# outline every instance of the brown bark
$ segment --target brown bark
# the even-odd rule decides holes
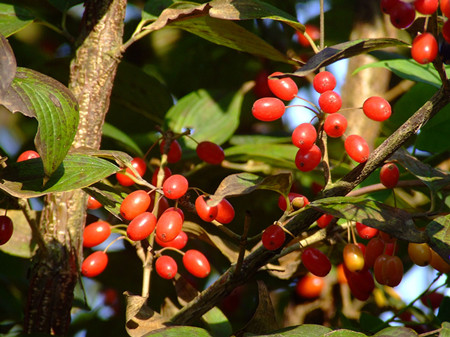
[[[65,335],[68,329],[74,288],[78,279],[82,255],[82,235],[86,213],[86,194],[80,190],[48,195],[45,200],[45,206],[40,219],[40,229],[45,241],[45,247],[41,247],[34,257],[25,316],[24,329],[26,333],[46,333]],[[80,109],[80,121],[73,147],[87,146],[98,149],[100,146],[102,125],[109,106],[110,95],[117,68],[120,61],[120,48],[122,41],[126,0],[88,0],[85,4],[85,11],[80,39],[80,45],[71,64],[70,81],[69,87],[77,98]]]

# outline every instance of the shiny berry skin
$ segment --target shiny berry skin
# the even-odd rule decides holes
[[[167,161],[170,163],[175,163],[179,161],[181,159],[182,155],[182,150],[181,146],[177,140],[173,140],[171,144],[167,153]],[[166,143],[164,139],[160,144],[160,153],[163,154],[164,152],[165,145]]]
[[[313,79],[313,86],[316,92],[321,93],[321,94],[325,92],[330,90],[334,90],[336,86],[336,80],[334,76],[331,72],[326,71],[322,71],[315,75]]]
[[[318,101],[320,107],[324,113],[326,113],[330,114],[335,113],[339,111],[342,105],[342,100],[339,94],[336,92],[332,90],[328,90],[321,94]]]
[[[155,269],[159,276],[165,279],[171,279],[175,277],[178,270],[178,267],[176,261],[170,256],[165,255],[158,257],[155,263]]]
[[[303,152],[300,148],[298,151],[295,158],[295,163],[298,169],[303,172],[307,172],[313,170],[318,166],[322,159],[322,153],[319,147],[315,144],[308,150]]]
[[[355,135],[351,135],[346,138],[344,143],[345,149],[347,153],[351,158],[357,162],[362,163],[366,162],[369,156],[370,152],[369,146],[365,140],[361,136]]]
[[[175,174],[171,176],[164,182],[163,186],[163,192],[165,197],[169,199],[177,199],[185,195],[187,191],[189,186],[188,181],[183,175],[177,174]]]
[[[333,113],[333,114],[327,116],[324,123],[324,130],[329,137],[336,138],[340,137],[345,133],[347,126],[347,119],[341,114],[337,113]]]
[[[320,36],[320,31],[318,27],[312,24],[305,24],[305,32],[310,36],[313,41],[315,41],[319,40]],[[297,40],[301,46],[306,47],[304,48],[310,47],[310,44],[307,38],[306,38],[302,32],[296,31]]]
[[[304,196],[298,193],[291,192],[288,194],[288,198],[291,204],[292,204],[294,200],[298,198],[302,199],[302,206],[296,208],[301,208],[309,204],[309,200]],[[278,201],[278,206],[282,211],[286,211],[287,208],[286,201],[285,197],[282,195],[280,195]],[[294,205],[292,205],[294,209],[295,209]]]
[[[353,296],[361,301],[365,301],[369,298],[375,287],[375,285],[372,274],[370,272],[367,268],[364,269],[360,272],[350,272],[343,264],[344,273],[348,283],[350,289]]]
[[[432,267],[436,270],[443,273],[450,273],[450,264],[449,264],[437,253],[432,249],[430,248],[432,256],[431,255],[430,266]]]
[[[411,55],[414,60],[420,64],[425,64],[433,62],[437,55],[439,49],[438,44],[435,38],[431,33],[426,32],[416,36],[412,42]]]
[[[155,228],[157,221],[155,215],[149,212],[144,212],[133,219],[129,224],[127,228],[127,235],[131,240],[136,241],[144,240],[146,238],[152,233]]]
[[[439,1],[437,0],[415,0],[414,3],[415,9],[420,13],[424,15],[429,15],[434,13],[437,9],[439,5]]]
[[[165,166],[163,170],[164,172],[164,177],[161,185],[161,187],[164,182],[168,178],[172,175],[172,172],[169,167]],[[158,167],[157,167],[154,172],[152,176],[152,182],[151,180],[152,185],[157,186],[157,181],[160,168]]]
[[[366,239],[367,240],[371,239],[377,235],[378,235],[378,229],[371,227],[365,225],[357,221],[355,227],[358,234],[362,239]]]
[[[397,184],[399,179],[399,170],[396,164],[392,163],[388,163],[383,165],[380,171],[380,182],[387,188],[393,188],[398,185]]]
[[[372,268],[374,265],[376,259],[384,252],[385,244],[380,238],[376,237],[372,238],[372,240],[371,238],[366,247],[365,258],[365,264],[368,268]]]
[[[128,195],[122,202],[120,209],[120,213],[123,218],[127,220],[132,220],[138,215],[144,212],[150,207],[151,199],[147,192],[143,190],[136,190]]]
[[[102,251],[96,251],[85,258],[81,266],[81,271],[84,276],[89,277],[94,277],[102,273],[106,267],[108,263],[108,257],[106,253]]]
[[[268,226],[264,231],[262,235],[262,243],[265,248],[269,250],[275,250],[281,247],[283,244],[285,240],[285,234],[284,230],[278,225],[275,224]]]
[[[211,206],[207,205],[207,203],[205,199],[205,196],[201,195],[199,196],[198,196],[195,202],[195,206],[198,216],[203,220],[207,222],[211,222],[211,221],[215,220],[216,216],[217,216],[218,210],[217,206]]]
[[[392,111],[390,104],[384,98],[377,96],[372,96],[365,100],[363,104],[363,111],[366,116],[371,119],[375,121],[384,121],[388,119],[391,115]]]
[[[326,255],[318,249],[313,247],[309,247],[304,250],[301,255],[301,259],[303,264],[308,271],[317,276],[322,277],[326,276],[331,270],[331,265],[330,261]]]
[[[17,157],[17,162],[20,162],[36,158],[40,158],[40,154],[35,151],[31,150],[28,150],[20,154],[18,158]]]
[[[5,215],[1,215],[0,218],[0,245],[7,243],[10,239],[13,233],[13,223],[10,217],[9,217]]]
[[[442,34],[444,38],[447,43],[450,43],[450,20],[447,20],[444,24],[442,28]]]
[[[450,18],[450,0],[440,0],[440,8],[443,14],[448,18]]]
[[[146,163],[143,158],[138,157],[136,157],[131,160],[131,165],[141,177],[146,173],[147,167]],[[116,177],[119,184],[123,186],[130,186],[134,184],[134,181],[122,173],[116,173]],[[131,169],[127,167],[126,172],[134,176],[134,174],[131,170]]]
[[[188,240],[188,236],[187,235],[184,231],[180,231],[176,238],[170,241],[165,242],[160,240],[158,236],[155,236],[155,241],[162,247],[170,247],[182,250],[186,245]]]
[[[334,219],[334,216],[333,216],[329,214],[324,214],[318,219],[317,220],[317,224],[319,228],[324,228],[328,226],[330,222]]]
[[[381,0],[380,5],[380,7],[383,13],[388,14],[389,14],[392,9],[400,0]]]
[[[308,123],[302,123],[295,128],[292,133],[292,143],[297,147],[303,151],[308,151],[314,144],[317,138],[317,132],[315,128],[312,124]]]
[[[408,254],[412,262],[419,266],[425,266],[429,264],[431,260],[432,254],[429,245],[426,243],[414,243],[410,242],[409,244],[408,242]]]
[[[204,278],[209,275],[210,271],[210,266],[209,262],[205,256],[199,251],[194,249],[186,251],[184,255],[182,260],[184,265],[188,272],[195,276],[199,278]]]
[[[231,204],[227,199],[222,199],[217,206],[217,214],[215,220],[221,223],[222,224],[227,224],[231,222],[234,218],[235,216],[235,212],[234,208]]]
[[[255,101],[252,108],[252,113],[255,118],[262,121],[273,121],[278,119],[282,117],[285,111],[285,104],[280,99],[273,97],[265,97]]]
[[[390,9],[389,13],[391,22],[393,26],[399,29],[403,29],[407,28],[414,22],[415,16],[415,9],[413,4],[404,2],[403,1],[399,1]]]
[[[299,279],[295,287],[296,294],[303,298],[310,299],[318,298],[323,290],[325,284],[325,280],[321,277],[316,276],[310,273],[309,273],[300,279]]]
[[[88,225],[84,228],[83,235],[83,247],[89,247],[87,248],[93,247],[102,243],[110,236],[111,232],[111,227],[109,223],[105,221],[99,220]]]
[[[440,307],[441,304],[444,297],[444,294],[434,291],[435,292],[430,292],[423,295],[420,299],[422,303],[423,304],[428,307],[434,310]]]
[[[165,242],[171,241],[175,239],[182,230],[183,221],[181,215],[177,211],[173,210],[173,211],[164,212],[158,220],[156,226],[156,235],[160,241]]]
[[[341,263],[336,267],[337,276],[337,280],[339,284],[347,284],[348,282],[348,281],[345,274],[344,269],[344,265],[345,264]]]
[[[169,212],[171,211],[175,211],[179,213],[182,219],[183,222],[184,220],[184,211],[183,213],[182,209],[174,207],[170,207],[166,209],[163,213]]]
[[[225,159],[225,155],[223,149],[218,145],[212,142],[208,141],[203,141],[197,144],[196,150],[197,156],[203,161],[210,164],[215,165],[220,165],[223,161]]]
[[[279,98],[283,100],[288,101],[292,100],[298,93],[298,89],[297,85],[292,78],[288,77],[278,78],[272,78],[268,77],[268,85],[273,94]],[[271,76],[284,75],[280,72],[275,72],[270,75]]]
[[[402,262],[398,256],[391,256],[383,254],[376,259],[374,267],[374,271],[375,277],[378,283],[392,287],[399,285],[402,279],[404,270]]]
[[[98,209],[102,207],[102,204],[99,202],[93,197],[89,195],[88,198],[87,205],[87,209],[93,210]]]
[[[344,264],[349,271],[354,272],[359,272],[363,270],[365,262],[363,253],[357,244],[348,243],[344,248],[343,255]]]

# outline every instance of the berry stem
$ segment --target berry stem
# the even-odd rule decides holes
[[[240,237],[239,252],[238,258],[236,263],[236,267],[234,271],[234,275],[238,275],[240,273],[245,255],[246,247],[247,243],[248,231],[250,227],[251,219],[250,212],[246,211],[244,222],[243,235]]]
[[[227,235],[234,240],[234,241],[239,242],[242,240],[242,237],[232,231],[221,223],[216,220],[213,220],[211,223],[215,225],[216,227]],[[245,223],[244,224],[245,226]]]
[[[176,252],[184,256],[185,253],[182,251],[176,248],[172,247],[165,247],[161,249],[157,251],[156,250],[154,257],[156,258],[161,256],[163,252],[167,250],[171,250]]]
[[[123,239],[127,240],[131,242],[126,236],[119,236],[108,244],[103,251],[105,253],[107,253],[107,251],[110,247],[113,244],[118,241]]]

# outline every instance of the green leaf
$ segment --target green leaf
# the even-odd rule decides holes
[[[373,336],[382,337],[415,337],[419,335],[413,330],[409,328],[403,327],[389,327],[380,331]]]
[[[445,322],[445,320],[448,320],[450,316],[450,297],[446,296],[445,296],[442,301],[440,305],[439,310],[437,317],[442,323],[443,321],[443,327],[441,333],[444,333],[444,331],[448,334],[446,335],[443,334],[443,336],[450,336],[450,324],[449,322]],[[445,324],[447,324],[447,328],[445,330],[444,327]]]
[[[173,5],[175,0],[150,0],[146,2],[142,11],[142,20],[145,21],[154,21],[158,19],[158,18],[161,14],[163,10]]]
[[[445,260],[450,264],[450,216],[448,213],[447,215],[438,217],[434,219],[434,220],[427,224],[426,228],[426,232],[430,239],[429,246],[435,251]]]
[[[410,214],[403,210],[389,206],[379,202],[362,197],[331,197],[313,201],[310,206],[321,211],[332,215],[336,217],[363,223],[364,225],[372,227],[388,233],[399,239],[405,240],[411,242],[425,242],[426,240],[424,233],[417,230]]]
[[[213,142],[220,145],[229,139],[237,128],[239,124],[239,119],[243,96],[248,89],[245,85],[233,95],[229,94],[221,95],[204,90],[195,91],[180,99],[176,105],[171,108],[167,114],[165,123],[166,127],[176,132],[183,132],[187,127],[193,130],[192,136],[199,142],[206,140]],[[188,138],[184,144],[191,149],[196,149],[196,143]]]
[[[407,43],[397,39],[389,38],[379,38],[375,39],[363,39],[346,42],[331,46],[324,49],[310,58],[305,65],[293,73],[285,73],[294,76],[303,77],[317,70],[321,67],[324,67],[339,60],[347,58],[379,49],[390,47],[407,46]],[[284,74],[279,76],[284,76]]]
[[[228,20],[244,20],[265,19],[269,19],[286,23],[296,30],[305,31],[305,26],[298,22],[296,18],[289,14],[265,2],[257,0],[242,0],[238,1],[230,0],[214,0],[209,3],[211,7],[209,15],[216,18]]]
[[[288,143],[292,141],[292,139],[290,136],[282,137],[277,136],[255,135],[234,135],[229,141],[230,144],[235,145],[258,144],[281,144]]]
[[[65,12],[72,7],[78,4],[83,3],[83,0],[48,0],[52,5],[62,12]]]
[[[105,122],[102,129],[102,136],[111,138],[122,144],[124,146],[128,148],[134,153],[138,156],[143,157],[143,153],[137,144],[126,134],[117,128],[110,124]]]
[[[288,195],[292,182],[292,175],[289,173],[283,173],[276,175],[269,176],[264,178],[250,173],[239,173],[230,175],[223,179],[213,195],[211,195],[208,204],[212,206],[218,204],[225,197],[247,194],[259,189],[270,190],[275,191],[283,195]]]
[[[35,248],[35,243],[33,239],[31,228],[24,214],[21,210],[16,210],[10,209],[6,211],[9,218],[10,217],[13,223],[14,227],[13,233],[10,239],[6,244],[0,245],[0,250],[6,253],[11,255],[29,259],[33,256]],[[37,219],[38,215],[37,211],[31,211],[34,219]],[[0,210],[1,214],[5,214],[5,210]]]
[[[45,176],[50,177],[60,165],[68,152],[74,138],[78,126],[79,116],[77,101],[68,88],[52,78],[30,69],[22,68],[17,68],[16,76],[0,102],[9,110],[13,112],[19,111],[26,116],[36,118],[39,125],[35,140],[36,149],[43,161]]]
[[[378,317],[371,314],[363,311],[359,319],[360,326],[364,328],[366,332],[374,333],[381,329],[383,327],[385,327],[390,326]]]
[[[332,332],[332,329],[321,325],[307,324],[303,324],[299,326],[297,326],[284,328],[273,332],[267,335],[257,335],[263,337],[283,337],[289,336],[314,337],[322,337],[328,333]],[[257,336],[249,333],[243,336]]]
[[[366,335],[362,333],[349,330],[341,329],[339,329],[323,335],[325,337],[331,336],[334,337],[367,337]]]
[[[43,187],[44,172],[42,160],[39,158],[17,163],[11,163],[6,169],[1,171],[0,177],[3,181],[0,188],[13,196],[21,198],[28,198],[40,196],[53,192],[63,192],[86,187],[120,170],[120,168],[106,160],[92,156],[78,154],[68,154],[62,163],[52,175]]]
[[[162,329],[157,330],[148,334],[146,334],[142,337],[152,336],[153,337],[178,337],[182,336],[203,337],[212,337],[206,330],[199,328],[195,327],[183,326],[179,326],[177,327],[170,327]]]
[[[208,328],[214,337],[227,337],[232,335],[233,331],[232,327],[226,316],[224,314],[219,308],[214,307],[202,316],[202,320],[206,323]]]
[[[7,37],[19,31],[29,25],[33,22],[34,18],[27,10],[15,4],[13,5],[0,3],[0,34]]]
[[[126,193],[116,189],[109,185],[99,182],[83,189],[87,193],[92,196],[103,205],[104,208],[113,215],[122,221],[122,219],[120,216],[120,206],[123,200],[126,196]]]
[[[411,59],[393,59],[389,60],[384,60],[368,64],[358,68],[352,73],[354,74],[364,69],[369,68],[380,67],[385,68],[391,71],[398,76],[404,79],[408,79],[417,82],[422,82],[433,86],[439,88],[442,84],[441,80],[438,73],[432,64],[422,65]],[[446,66],[447,74],[450,74],[450,66]]]

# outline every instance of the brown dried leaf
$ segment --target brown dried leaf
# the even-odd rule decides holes
[[[296,273],[301,262],[300,257],[302,251],[295,251],[282,257],[278,259],[279,265],[273,266],[275,265],[269,264],[267,266],[268,270],[271,275],[280,279],[286,280],[292,278]]]
[[[1,77],[0,86],[0,100],[6,90],[11,84],[15,76],[17,66],[15,57],[11,47],[8,41],[4,36],[0,34],[0,79]]]

